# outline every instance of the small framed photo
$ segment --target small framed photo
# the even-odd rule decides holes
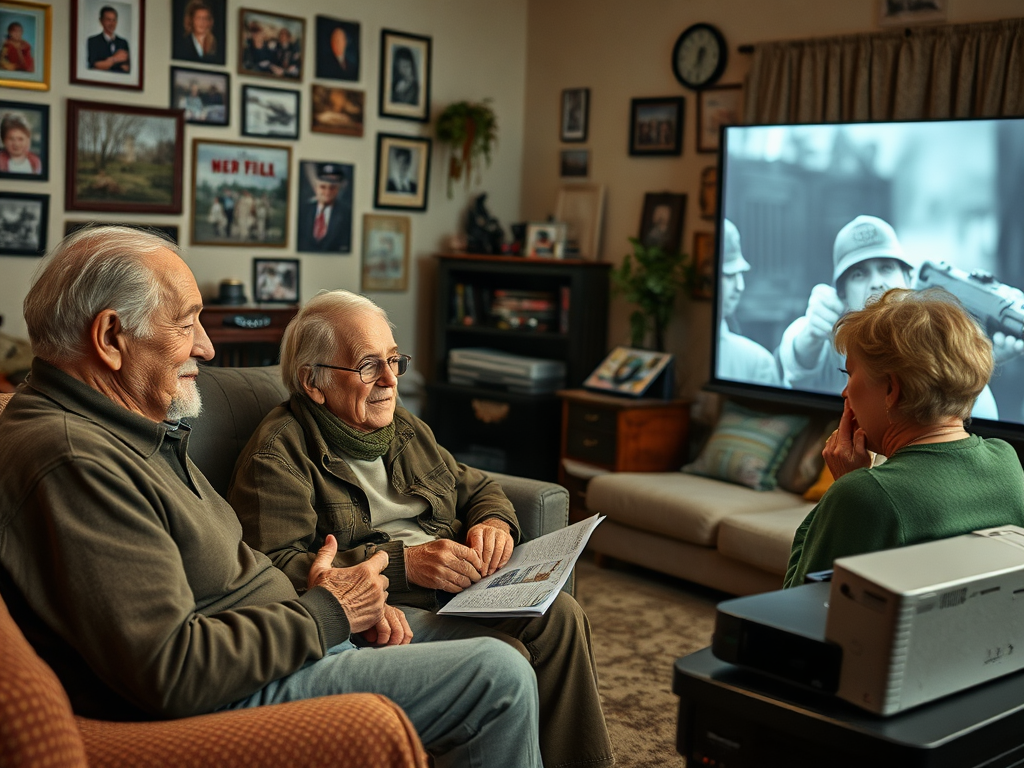
[[[352,215],[354,179],[354,165],[332,162],[300,161],[297,250],[301,252],[330,253],[351,253]]]
[[[925,24],[942,23],[946,21],[947,14],[948,0],[876,0],[879,4],[879,22],[881,26],[905,26],[919,24]]]
[[[0,255],[27,256],[41,256],[45,253],[48,222],[49,195],[0,192]]]
[[[567,228],[565,223],[550,222],[530,223],[527,228],[525,256],[535,258],[563,258]]]
[[[182,207],[183,148],[184,120],[182,111],[74,100],[67,101],[65,209],[71,210],[107,211],[115,213],[181,213]]]
[[[566,241],[565,256],[595,261],[599,259],[605,194],[605,185],[574,184],[562,188],[558,193],[555,218],[566,225]]]
[[[376,178],[375,183],[375,207],[383,209],[397,209],[426,210],[429,181],[431,139],[380,133],[377,140]]]
[[[380,116],[426,122],[430,120],[431,57],[431,38],[383,28],[381,35],[381,43],[379,111]]]
[[[399,292],[408,290],[408,282],[411,222],[408,216],[364,214],[363,221],[363,258],[361,291],[366,292],[394,291]]]
[[[697,151],[703,153],[714,153],[718,151],[720,142],[720,130],[721,126],[738,124],[740,120],[742,105],[742,85],[734,84],[703,89],[698,95],[697,136]]]
[[[144,35],[145,0],[71,0],[71,83],[137,90],[143,89]]]
[[[359,22],[345,21],[318,15],[316,19],[316,78],[321,79],[341,80],[355,82],[360,80],[360,26]]]
[[[674,355],[666,353],[620,346],[613,349],[602,362],[584,382],[584,388],[610,393],[638,397],[642,396],[650,390],[665,398],[671,398],[674,373],[672,364]]]
[[[50,90],[50,70],[52,29],[51,4],[8,0],[0,3],[0,36],[2,40],[0,52],[0,87],[17,88],[35,90]]]
[[[43,104],[0,101],[0,167],[0,178],[10,178],[28,181],[46,181],[49,177],[50,156],[49,147],[49,105]]]
[[[364,133],[364,113],[365,93],[359,90],[312,84],[312,102],[311,129],[314,132],[362,137]]]
[[[590,151],[586,149],[565,149],[560,151],[560,176],[563,178],[586,178],[589,174],[589,167]]]
[[[713,233],[705,232],[694,232],[693,247],[691,260],[694,267],[694,281],[691,287],[691,298],[701,300],[710,300],[713,296],[714,270],[714,250],[715,238]]]
[[[701,218],[708,220],[714,220],[717,215],[717,202],[718,186],[717,179],[718,171],[717,166],[707,166],[702,170],[700,178],[700,196],[699,201]]]
[[[632,99],[631,104],[630,145],[629,154],[634,156],[657,155],[680,155],[682,151],[682,138],[685,104],[685,99],[681,97]]]
[[[283,139],[298,139],[299,127],[300,91],[293,90],[244,85],[242,91],[242,135],[246,136]]]
[[[240,41],[238,74],[298,81],[302,80],[303,60],[303,49],[305,37],[305,19],[242,8],[240,12],[239,31]]]
[[[585,142],[587,137],[590,88],[585,88],[563,89],[561,99],[561,124],[560,137],[562,142]]]
[[[298,259],[274,259],[257,257],[253,259],[253,286],[254,302],[258,304],[275,303],[298,304],[300,296],[299,282],[300,272],[300,263]]]
[[[291,164],[291,148],[287,147],[236,142],[224,142],[195,139],[193,143],[192,166],[192,222],[191,243],[203,245],[248,246],[255,243],[265,247],[286,247],[288,242],[289,200],[289,175]]]
[[[172,0],[171,48],[173,59],[208,65],[224,66],[226,62],[227,18],[226,0]]]
[[[667,254],[677,253],[680,249],[687,195],[683,194],[667,193],[647,193],[645,196],[643,210],[638,238],[646,248],[660,247]]]
[[[230,105],[230,77],[229,73],[172,66],[170,70],[171,84],[171,108],[184,110],[186,123],[216,126],[225,126],[229,125]]]

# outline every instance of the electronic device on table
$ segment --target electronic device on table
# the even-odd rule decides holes
[[[489,387],[515,393],[528,394],[552,393],[565,386],[566,367],[562,361],[515,355],[497,350],[477,348],[459,348],[448,351],[448,379],[450,383],[474,386]]]

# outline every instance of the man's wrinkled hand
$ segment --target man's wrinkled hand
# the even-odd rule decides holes
[[[411,642],[413,633],[405,615],[401,610],[391,605],[385,605],[382,619],[375,626],[361,633],[363,638],[371,644],[379,646],[394,645],[403,645]]]
[[[377,625],[383,617],[389,579],[381,573],[388,566],[388,554],[382,550],[358,565],[346,568],[333,568],[333,561],[337,551],[337,541],[333,535],[328,535],[312,564],[307,581],[308,588],[323,587],[332,593],[341,605],[349,622],[351,633],[361,633]]]
[[[466,540],[466,545],[479,554],[483,565],[482,576],[489,576],[505,565],[512,554],[514,543],[508,523],[497,518],[489,518],[469,529]]]
[[[405,549],[406,580],[419,586],[455,593],[459,592],[482,578],[484,564],[479,554],[473,549],[448,539],[438,539],[431,542]]]

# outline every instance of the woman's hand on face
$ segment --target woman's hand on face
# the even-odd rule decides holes
[[[856,420],[848,401],[844,401],[844,410],[838,427],[826,441],[822,454],[835,480],[853,470],[871,466],[872,458],[866,447],[866,433],[856,425]]]

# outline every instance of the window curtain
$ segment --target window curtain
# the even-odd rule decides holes
[[[901,29],[889,32],[807,40],[757,43],[746,88],[745,121],[750,124],[801,123],[1015,116],[1024,115],[1024,18],[984,23]]]

